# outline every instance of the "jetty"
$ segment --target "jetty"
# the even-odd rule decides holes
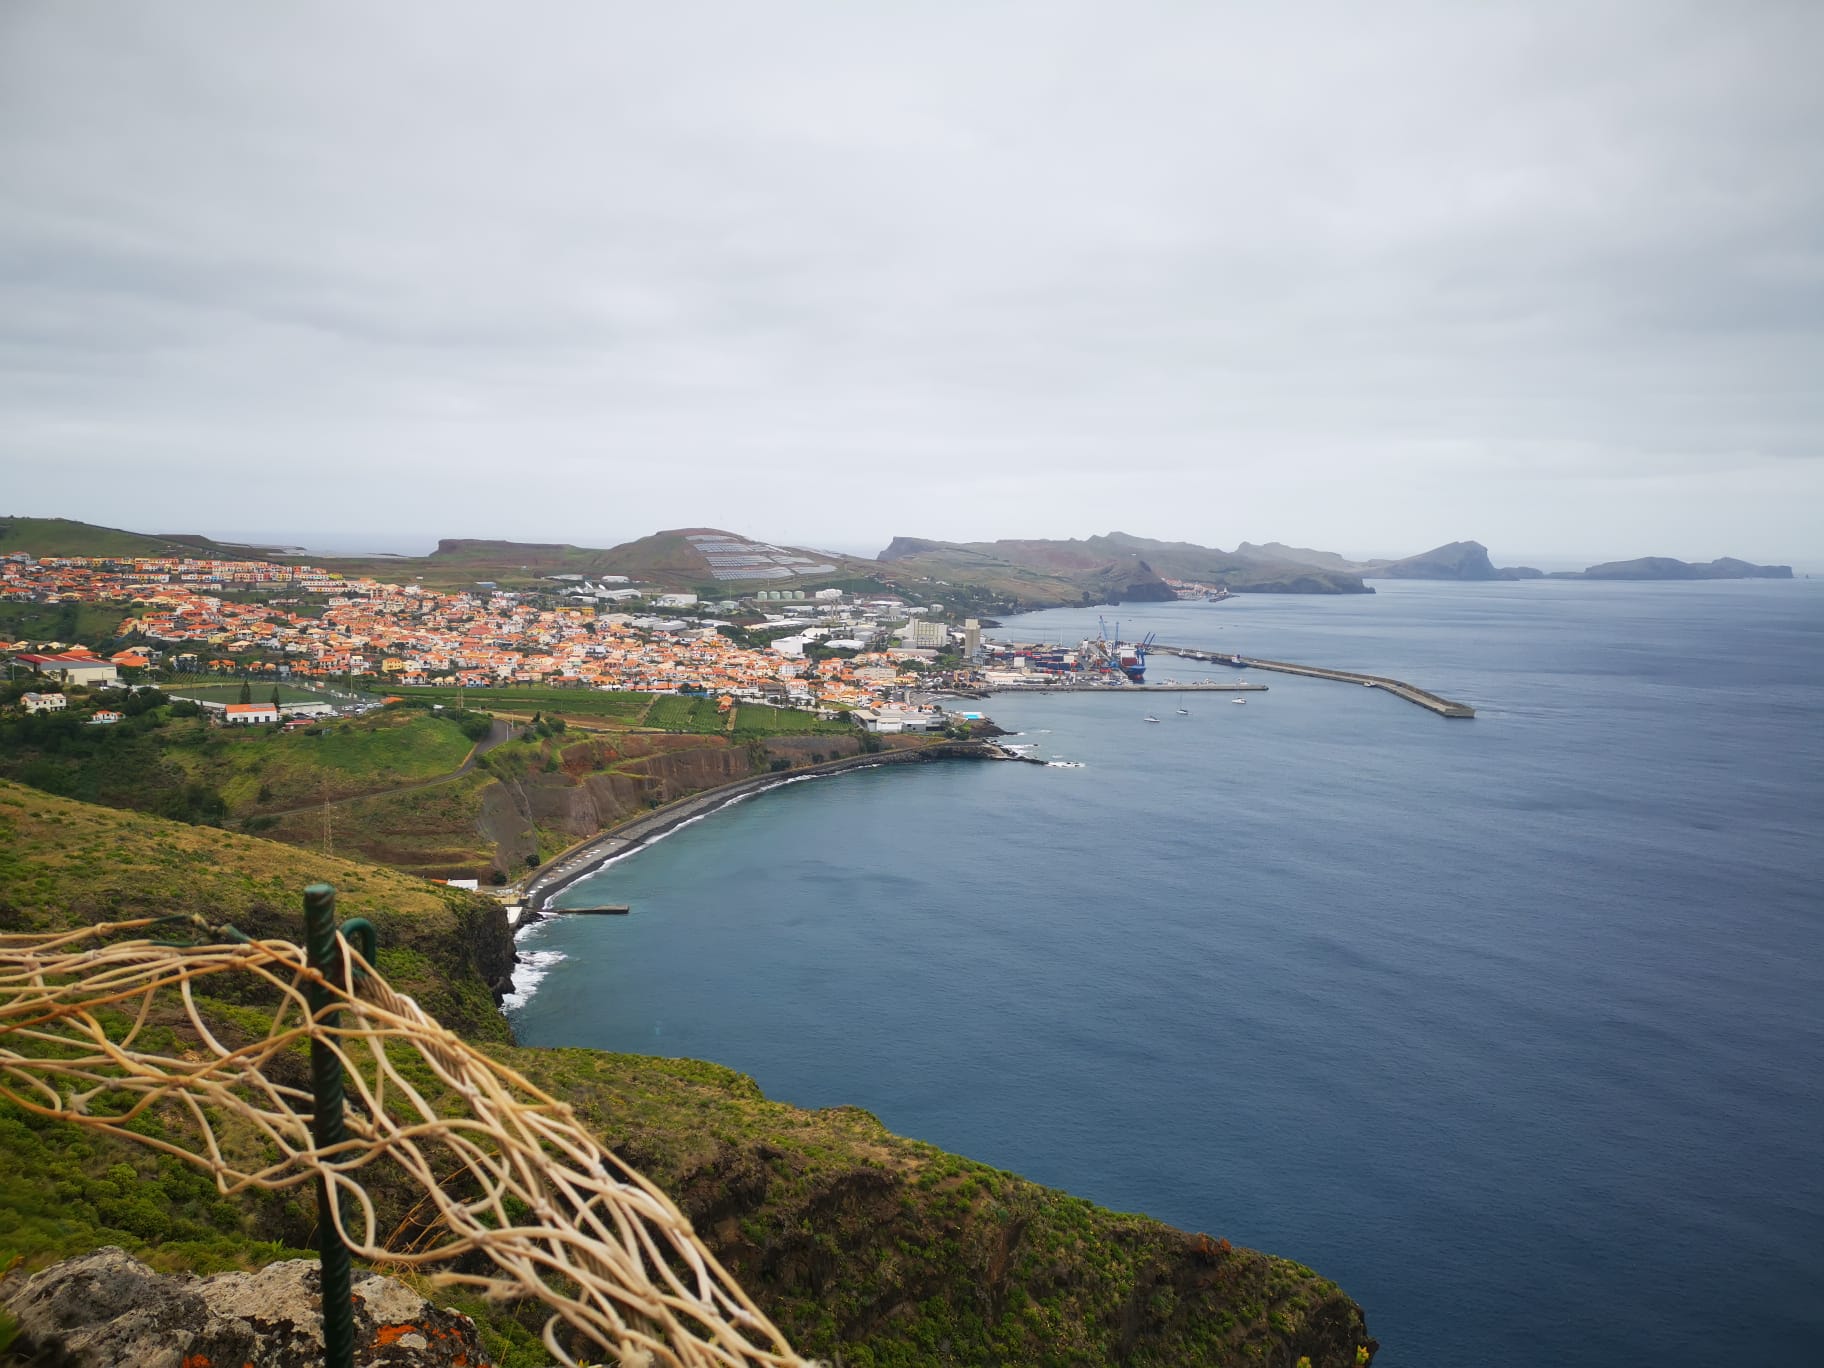
[[[628,915],[631,911],[631,906],[627,904],[611,904],[607,905],[566,907],[555,907],[547,906],[540,910],[546,915]]]
[[[1475,718],[1475,709],[1469,705],[1443,697],[1394,678],[1322,667],[1172,646],[1153,646],[1153,653],[1244,669],[1284,673],[1376,688],[1395,695],[1446,718]]]

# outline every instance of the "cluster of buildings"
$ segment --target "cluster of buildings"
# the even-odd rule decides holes
[[[112,683],[123,668],[156,664],[181,672],[247,673],[333,681],[371,675],[400,686],[452,682],[472,687],[537,684],[640,691],[709,693],[729,699],[848,711],[882,731],[942,724],[930,710],[907,709],[905,691],[920,682],[903,662],[952,648],[951,630],[893,598],[852,600],[838,590],[765,590],[754,600],[699,605],[694,594],[658,594],[607,582],[567,585],[556,596],[510,592],[489,586],[454,592],[342,576],[311,567],[170,557],[113,560],[15,555],[0,559],[0,601],[120,603],[119,637],[147,644],[108,659],[72,652],[17,653],[18,662],[70,683]],[[718,630],[731,622],[703,614],[734,609],[767,644],[744,646]],[[632,595],[648,608],[691,614],[668,617],[620,610]]]

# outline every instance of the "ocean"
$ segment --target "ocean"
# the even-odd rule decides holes
[[[1377,690],[1263,673],[1244,707],[1222,695],[994,697],[987,710],[1022,741],[1083,768],[956,762],[796,783],[725,809],[572,887],[564,900],[631,902],[632,917],[549,920],[521,939],[536,968],[510,1010],[522,1042],[709,1058],[753,1075],[771,1097],[810,1107],[859,1104],[893,1129],[1102,1203],[1298,1259],[1334,1279],[1363,1304],[1385,1368],[1473,1365],[1818,1365],[1824,1345],[1824,581],[1677,584],[1383,582],[1374,596],[1124,606],[1121,635],[1389,674],[1476,706],[1475,721],[1447,721]],[[1073,641],[1096,630],[1096,613],[1060,610],[1013,619],[995,636]],[[1231,673],[1155,655],[1152,679]]]

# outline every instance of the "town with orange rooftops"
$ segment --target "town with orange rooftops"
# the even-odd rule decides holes
[[[979,627],[953,631],[896,598],[856,599],[839,589],[762,591],[756,599],[701,604],[696,595],[593,584],[576,576],[544,593],[502,590],[486,584],[460,593],[348,576],[314,566],[178,557],[35,557],[21,551],[0,559],[0,602],[89,605],[120,610],[113,637],[123,644],[107,660],[130,679],[136,671],[336,682],[373,681],[388,687],[539,685],[638,692],[707,694],[734,703],[769,702],[859,716],[865,725],[887,731],[935,729],[943,723],[938,708],[906,705],[907,693],[924,683],[920,672],[956,639],[979,645]],[[965,689],[980,683],[959,660],[943,682]],[[37,642],[8,643],[22,659]]]

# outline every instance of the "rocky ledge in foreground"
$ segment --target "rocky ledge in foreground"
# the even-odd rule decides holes
[[[203,1365],[259,1364],[263,1368],[316,1368],[324,1362],[317,1263],[291,1259],[251,1272],[227,1272],[205,1277],[160,1274],[115,1246],[59,1262],[29,1277],[14,1276],[0,1283],[0,1304],[18,1323],[12,1353],[27,1363],[69,1368],[199,1368]],[[354,1281],[356,1362],[366,1368],[484,1368],[488,1361],[472,1321],[456,1313],[439,1309],[390,1278],[368,1273]]]

